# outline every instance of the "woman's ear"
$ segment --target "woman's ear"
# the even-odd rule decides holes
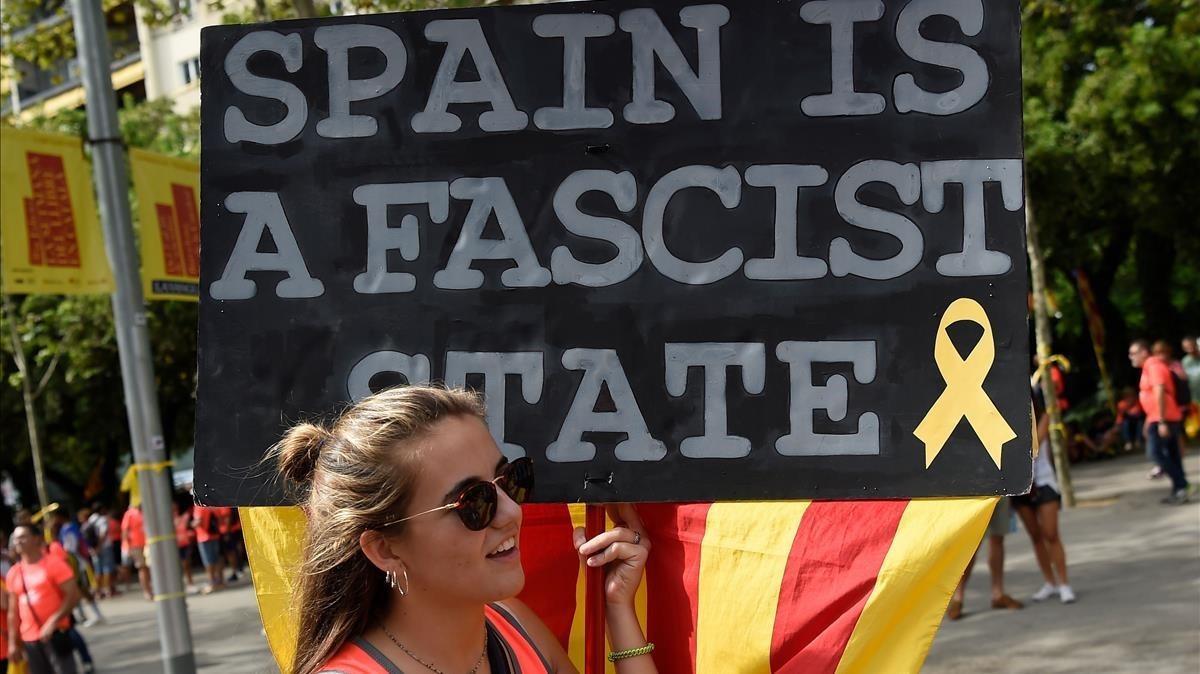
[[[372,564],[382,571],[394,571],[404,565],[399,552],[399,546],[392,538],[377,530],[368,530],[360,534],[360,546],[366,556]]]

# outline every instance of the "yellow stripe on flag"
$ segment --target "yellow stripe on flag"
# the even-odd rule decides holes
[[[293,609],[291,601],[301,562],[306,523],[303,511],[297,507],[246,507],[238,510],[243,526],[243,534],[261,617],[269,646],[282,671],[287,674],[293,661],[298,635],[298,614]]]
[[[796,532],[810,501],[716,503],[708,510],[700,559],[696,668],[696,672],[770,673],[770,654],[779,592]]]
[[[575,605],[568,646],[568,655],[579,671],[583,671],[584,654],[585,592],[585,575],[582,569],[577,576],[575,599]],[[585,504],[572,504],[568,506],[573,527],[585,527]]]
[[[875,585],[838,666],[837,674],[918,671],[928,652],[949,599],[967,563],[977,548],[997,500],[990,498],[913,500],[907,506],[881,568]]]

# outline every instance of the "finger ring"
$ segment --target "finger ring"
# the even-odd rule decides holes
[[[642,536],[640,532],[635,530],[634,532],[634,538],[633,545],[640,545],[641,540]]]

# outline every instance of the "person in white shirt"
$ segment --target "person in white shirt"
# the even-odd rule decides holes
[[[1032,489],[1029,493],[1012,497],[1012,502],[1032,541],[1036,559],[1045,581],[1042,587],[1033,594],[1033,601],[1043,601],[1057,595],[1064,604],[1074,603],[1076,596],[1069,583],[1064,545],[1059,534],[1059,513],[1061,502],[1060,488],[1053,468],[1049,438],[1049,417],[1040,398],[1040,392],[1035,392],[1035,411],[1038,416],[1037,431],[1039,446],[1038,455],[1034,461]]]

